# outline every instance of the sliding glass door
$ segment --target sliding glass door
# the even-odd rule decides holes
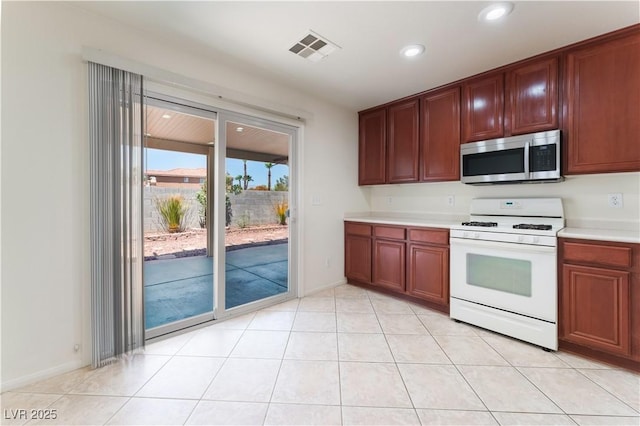
[[[143,223],[145,231],[144,300],[146,337],[150,339],[198,324],[260,308],[295,296],[295,271],[296,213],[294,152],[297,128],[221,110],[215,111],[206,106],[155,94],[147,94],[145,107],[144,192]]]
[[[295,128],[238,114],[219,112],[218,130],[219,142],[216,146],[216,188],[225,188],[217,194],[215,202],[224,208],[218,208],[215,223],[214,256],[218,261],[215,268],[216,282],[216,312],[219,318],[235,312],[247,311],[295,296],[295,270],[292,266],[296,228],[295,217],[295,169],[292,163],[296,132]]]
[[[144,243],[144,292],[145,326],[147,338],[151,338],[213,319],[213,260],[211,246],[213,228],[208,224],[212,209],[207,203],[213,156],[213,143],[215,135],[215,113],[191,106],[147,95],[145,102],[144,171],[143,208]]]

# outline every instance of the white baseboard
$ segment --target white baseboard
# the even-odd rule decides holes
[[[8,391],[32,384],[39,381],[47,379],[62,374],[81,368],[85,367],[89,364],[87,364],[81,360],[71,362],[23,376],[5,381],[0,384],[0,392],[4,392]]]
[[[323,291],[328,289],[338,287],[336,286],[342,285],[347,283],[346,278],[342,279],[333,283],[323,285],[323,286],[316,288],[315,288],[311,291],[307,292],[306,291],[304,295],[300,295],[299,297],[309,296]]]

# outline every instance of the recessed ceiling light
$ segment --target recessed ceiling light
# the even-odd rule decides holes
[[[478,16],[479,21],[491,22],[496,21],[510,14],[514,7],[513,3],[507,2],[503,2],[499,3],[495,3],[488,6],[483,9]]]
[[[244,128],[242,127],[237,127],[236,130],[236,132],[243,132]]]
[[[425,47],[423,45],[417,44],[413,44],[415,45],[408,45],[401,49],[400,54],[405,57],[411,58],[417,56],[421,54],[425,51]]]
[[[171,117],[171,115],[165,113],[165,114],[162,115],[162,118],[166,119],[170,119]]]

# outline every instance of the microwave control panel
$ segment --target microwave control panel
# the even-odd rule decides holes
[[[552,171],[556,169],[556,144],[549,144],[530,147],[529,156],[530,168],[529,166],[530,172]]]

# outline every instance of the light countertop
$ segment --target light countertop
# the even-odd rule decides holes
[[[636,230],[603,229],[595,228],[586,228],[568,227],[563,229],[558,233],[558,237],[565,238],[590,239],[591,240],[607,241],[629,243],[640,243],[640,231]]]
[[[344,220],[348,221],[377,224],[441,228],[450,228],[459,224],[468,218],[462,217],[439,215],[436,216],[403,214],[399,213],[354,213],[345,215]],[[558,237],[629,243],[640,244],[640,233],[637,229],[631,230],[578,227],[567,227],[558,232]]]
[[[356,214],[353,216],[349,216],[344,218],[345,221],[349,221],[366,223],[405,226],[430,227],[437,228],[444,228],[449,229],[455,225],[459,225],[461,221],[454,217],[444,217],[440,216],[436,217],[404,215],[400,214],[391,214],[387,215],[383,214]]]

